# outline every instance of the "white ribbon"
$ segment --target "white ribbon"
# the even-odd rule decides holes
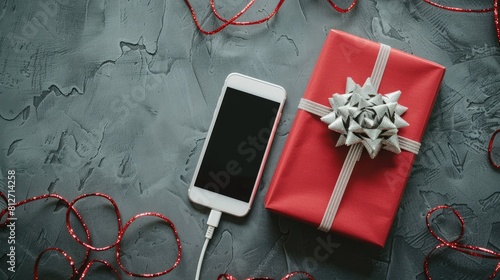
[[[359,143],[350,146],[350,148],[345,160],[333,191],[321,222],[318,229],[327,232],[330,230],[338,210],[341,201],[356,162],[359,160],[363,150],[363,144]],[[371,76],[371,85],[377,93],[387,63],[390,52],[390,47],[382,43]],[[298,108],[322,117],[329,115],[332,112],[332,108],[320,104],[306,99],[301,98]],[[397,135],[397,139],[399,142],[399,148],[417,154],[421,145],[416,141]],[[383,147],[391,151],[396,152],[398,151],[390,147]],[[374,152],[374,155],[370,153],[373,157],[378,151]]]

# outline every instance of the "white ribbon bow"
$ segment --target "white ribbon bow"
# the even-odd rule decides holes
[[[325,116],[321,117],[321,121],[327,123],[329,129],[341,134],[335,147],[343,145],[349,146],[360,143],[365,147],[372,159],[375,157],[382,148],[397,153],[401,152],[397,133],[399,128],[410,126],[401,116],[408,108],[397,103],[402,91],[397,91],[383,95],[377,92],[371,84],[371,80],[369,77],[362,87],[354,82],[352,78],[348,77],[345,94],[335,93],[329,100],[331,106],[333,111]]]

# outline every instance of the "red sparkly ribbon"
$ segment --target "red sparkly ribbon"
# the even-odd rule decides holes
[[[190,11],[193,19],[198,30],[204,34],[209,35],[215,34],[219,32],[225,28],[230,25],[253,25],[262,23],[267,21],[275,15],[277,14],[285,0],[280,0],[272,12],[267,16],[261,19],[253,21],[237,21],[237,19],[243,15],[255,2],[255,0],[250,0],[244,8],[229,19],[222,17],[218,12],[215,6],[215,0],[210,0],[211,9],[216,18],[222,22],[220,26],[213,30],[209,31],[205,30],[201,25],[198,20],[196,13],[189,0],[184,0]],[[356,4],[358,0],[354,0],[348,8],[342,8],[337,5],[331,0],[327,0],[332,7],[337,11],[343,13],[349,12]]]
[[[281,280],[288,280],[295,276],[302,276],[308,278],[306,279],[314,280],[314,278],[309,274],[305,272],[301,271],[294,271],[296,272],[292,272],[284,276]],[[218,276],[217,280],[237,280],[235,277],[229,274],[222,274]],[[265,277],[259,277],[255,278],[247,278],[244,280],[273,280],[273,278]]]
[[[481,9],[472,9],[453,7],[442,5],[434,2],[430,0],[423,0],[423,1],[436,7],[450,11],[457,12],[473,13],[477,13],[494,12],[494,22],[497,34],[497,36],[499,44],[500,44],[500,28],[499,13],[499,9],[498,0],[494,0],[494,2],[493,7],[489,8]]]
[[[253,21],[237,21],[255,2],[255,0],[250,0],[244,8],[229,19],[224,18],[219,14],[215,5],[215,0],[210,0],[210,6],[212,11],[216,18],[222,22],[222,25],[210,31],[203,29],[198,19],[195,11],[189,0],[184,0],[190,11],[193,19],[198,30],[204,34],[211,35],[218,33],[229,25],[253,25],[262,23],[267,21],[277,14],[284,2],[284,0],[280,0],[272,12],[267,16],[261,19]],[[494,4],[492,8],[477,9],[473,9],[454,7],[442,5],[432,1],[433,0],[422,0],[425,2],[436,7],[450,11],[456,12],[477,13],[494,12],[494,22],[496,29],[498,40],[500,44],[500,30],[499,9],[498,0],[494,0]],[[348,8],[342,8],[337,5],[331,0],[327,0],[330,5],[337,11],[342,13],[346,13],[353,9],[357,3],[357,0],[354,0]]]
[[[465,224],[463,219],[460,214],[456,210],[451,207],[447,205],[442,205],[433,208],[427,213],[426,218],[426,224],[429,231],[432,236],[437,239],[440,243],[429,252],[425,259],[424,264],[424,268],[425,274],[428,280],[432,280],[429,270],[429,264],[431,255],[438,249],[446,247],[468,255],[477,257],[481,258],[494,259],[499,260],[499,262],[493,272],[488,279],[493,279],[498,273],[500,271],[500,253],[494,251],[486,248],[464,244],[461,244],[460,241],[464,234],[465,228]],[[461,225],[460,235],[456,239],[449,241],[439,236],[432,228],[430,224],[430,216],[436,211],[442,209],[447,209],[451,210],[458,219]]]
[[[489,142],[488,151],[488,158],[490,162],[491,165],[496,168],[499,169],[500,167],[499,163],[495,162],[495,161],[492,154],[493,152],[493,144],[495,140],[495,139],[500,132],[500,129],[497,129],[492,135]]]
[[[65,204],[67,208],[66,217],[66,226],[73,239],[86,248],[85,258],[81,267],[77,269],[74,261],[69,254],[58,248],[48,248],[42,251],[38,256],[35,262],[34,271],[34,279],[39,280],[39,264],[42,257],[45,253],[52,251],[59,253],[67,260],[72,270],[71,279],[84,279],[91,267],[95,264],[101,264],[108,268],[120,279],[122,279],[117,269],[107,262],[103,260],[99,260],[95,259],[88,261],[90,251],[104,251],[112,248],[116,248],[116,259],[122,271],[129,276],[137,277],[150,278],[160,276],[168,273],[174,269],[179,264],[181,257],[182,249],[177,230],[171,220],[161,214],[152,212],[147,212],[139,214],[133,217],[123,226],[122,225],[120,212],[118,207],[114,200],[109,196],[101,193],[82,194],[71,202],[59,195],[55,194],[48,194],[34,197],[16,203],[12,206],[16,207],[39,200],[50,198],[54,198]],[[173,231],[177,245],[177,259],[171,267],[163,271],[154,273],[134,273],[125,268],[121,261],[121,255],[120,246],[122,239],[130,225],[138,219],[147,216],[156,217],[167,223]],[[114,209],[117,218],[118,230],[117,238],[113,244],[102,247],[95,247],[91,245],[90,232],[81,215],[76,209],[74,205],[80,200],[92,196],[103,197],[111,203]],[[80,240],[74,232],[73,228],[70,222],[70,217],[71,211],[77,218],[84,230],[86,235],[86,242]],[[4,222],[0,224],[0,227],[4,226],[9,222],[10,214],[7,207],[0,212],[0,219],[7,213],[7,218]],[[7,202],[6,196],[0,192],[0,196]]]

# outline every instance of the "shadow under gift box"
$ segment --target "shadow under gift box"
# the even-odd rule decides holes
[[[333,131],[315,115],[299,109],[291,129],[265,199],[265,207],[274,212],[312,224],[318,227],[321,222],[334,188],[349,148],[345,146],[335,147],[339,134]],[[364,149],[359,161],[355,165],[332,226],[331,231],[381,247],[385,245],[386,240],[395,216],[416,155],[404,150],[399,155],[383,149],[373,160]],[[402,90],[398,103],[409,108],[402,117],[411,125],[399,130],[398,135],[420,143],[446,69],[443,66],[395,49],[391,50],[378,92],[382,94]],[[381,44],[335,30],[331,30],[321,51],[303,98],[331,107],[328,100],[335,93],[345,93],[346,81],[349,76],[358,84],[363,85],[372,72]]]

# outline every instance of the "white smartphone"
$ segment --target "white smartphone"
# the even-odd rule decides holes
[[[249,211],[255,195],[282,111],[287,93],[282,87],[237,73],[232,73],[226,78],[206,139],[189,188],[189,197],[192,202],[226,213],[238,216],[245,216]]]

